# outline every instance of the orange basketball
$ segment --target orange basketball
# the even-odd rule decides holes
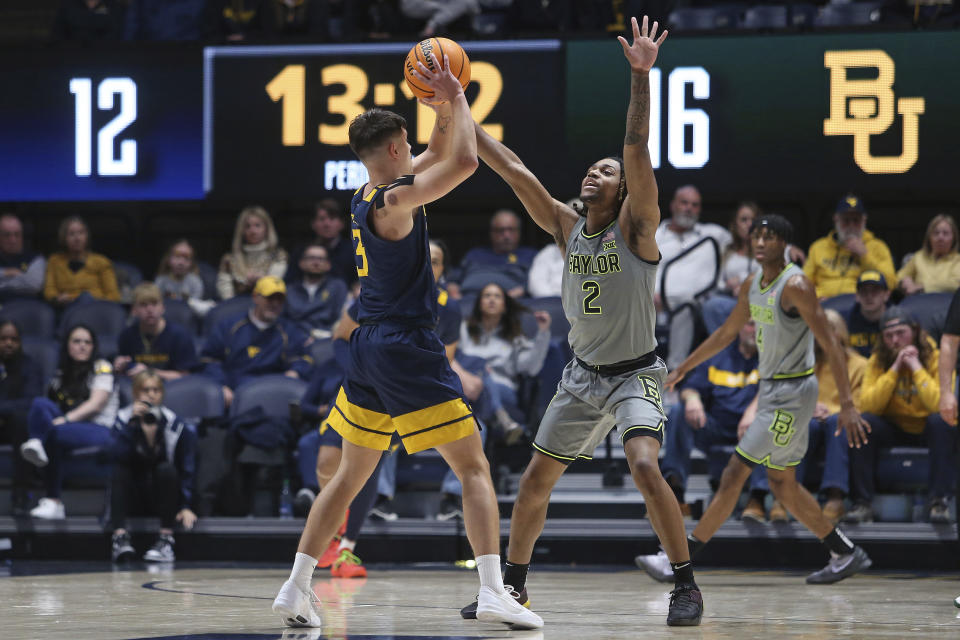
[[[408,86],[416,97],[428,99],[434,97],[434,93],[429,87],[423,86],[419,80],[410,73],[416,68],[417,60],[429,69],[433,71],[433,63],[430,57],[431,51],[443,69],[444,55],[448,57],[452,73],[460,82],[465,89],[471,78],[470,60],[458,43],[450,39],[433,37],[422,41],[413,46],[405,58],[404,67],[404,77]]]

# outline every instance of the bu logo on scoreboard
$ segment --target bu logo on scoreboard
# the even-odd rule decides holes
[[[908,172],[917,162],[919,151],[919,117],[925,111],[925,100],[921,97],[903,97],[896,99],[893,89],[895,73],[895,63],[883,50],[850,50],[846,51],[827,51],[824,55],[824,67],[830,70],[830,94],[829,117],[824,120],[824,136],[854,136],[854,160],[866,174],[896,174]],[[894,106],[902,119],[902,149],[899,156],[874,156],[870,150],[870,136],[883,134],[895,123]],[[865,79],[849,79],[849,69],[875,69],[878,77]]]

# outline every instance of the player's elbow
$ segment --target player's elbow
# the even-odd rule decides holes
[[[475,154],[459,154],[456,159],[456,166],[458,171],[465,177],[467,177],[473,174],[479,166],[479,162]]]

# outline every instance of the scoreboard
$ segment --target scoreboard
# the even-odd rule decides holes
[[[433,111],[417,103],[402,80],[401,64],[410,43],[209,47],[183,45],[5,51],[0,58],[0,202],[309,199],[356,189],[367,177],[346,143],[351,118],[376,105],[404,115],[415,153],[427,143],[433,124]],[[921,201],[956,199],[953,152],[960,144],[960,130],[953,115],[960,112],[960,43],[954,32],[810,34],[682,38],[670,35],[652,72],[650,152],[662,191],[693,182],[713,198],[834,198],[851,188],[876,198],[893,194]],[[517,153],[559,199],[574,196],[585,168],[598,158],[621,152],[630,75],[619,44],[611,40],[533,40],[462,42],[472,62],[472,81],[466,92],[475,121]],[[444,199],[453,204],[484,204],[509,196],[509,190],[492,171],[483,168]]]

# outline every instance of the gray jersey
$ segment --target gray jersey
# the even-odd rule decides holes
[[[758,372],[762,380],[793,378],[812,374],[815,366],[813,336],[804,319],[798,315],[794,317],[786,313],[781,306],[781,299],[785,285],[792,276],[804,273],[799,267],[790,262],[774,280],[765,287],[761,288],[762,272],[756,273],[749,292],[750,314],[756,324],[756,341],[759,354]]]
[[[636,359],[656,349],[655,328],[656,312],[653,300],[658,264],[645,261],[633,254],[622,234],[618,219],[596,234],[585,234],[586,217],[575,224],[567,243],[566,264],[562,279],[562,304],[570,325],[569,342],[576,356],[590,365],[605,365]]]

